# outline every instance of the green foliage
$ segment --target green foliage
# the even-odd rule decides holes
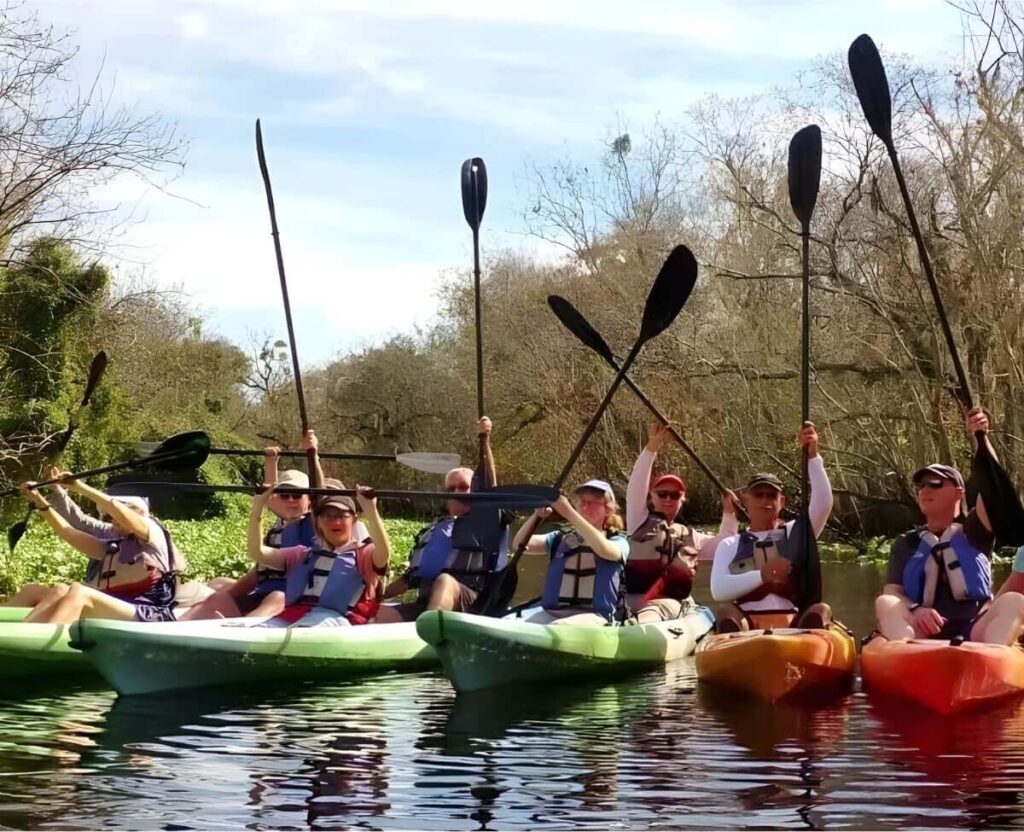
[[[188,580],[205,581],[217,576],[239,577],[252,566],[244,551],[249,500],[241,495],[225,495],[223,516],[204,520],[167,520],[166,524],[179,549],[189,561]],[[0,553],[0,595],[11,593],[28,582],[48,584],[81,580],[85,573],[86,558],[58,540],[45,524],[35,521],[12,555],[4,547]],[[385,520],[392,546],[392,579],[400,574],[408,560],[414,535],[424,525],[420,520],[389,519]]]

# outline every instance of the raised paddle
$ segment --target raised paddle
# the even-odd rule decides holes
[[[309,431],[309,422],[305,402],[286,278],[282,251],[270,178],[264,151],[260,120],[257,118],[255,131],[258,162],[264,185],[270,217],[272,236],[273,240],[286,320],[302,433]],[[306,453],[309,474],[311,482],[318,482],[316,451],[311,448]]]
[[[801,226],[802,294],[801,319],[801,412],[802,424],[807,425],[810,420],[810,332],[809,251],[810,225],[819,190],[822,158],[821,130],[817,125],[810,125],[798,131],[790,141],[788,159],[788,184],[791,207]],[[803,445],[801,471],[802,504],[798,522],[800,528],[802,567],[798,581],[798,605],[802,611],[821,601],[822,591],[820,560],[815,537],[809,518],[809,484],[807,448]]]
[[[446,474],[461,464],[461,458],[456,454],[421,452],[412,452],[400,454],[368,453],[332,453],[318,452],[319,459],[352,460],[382,462],[395,462],[411,469],[433,474]],[[213,447],[209,449],[209,455],[236,456],[261,456],[265,452],[261,450],[217,448]],[[306,457],[306,452],[281,450],[278,455],[287,458]],[[156,443],[136,443],[136,449],[150,454],[156,448]]]
[[[645,344],[662,332],[675,320],[696,284],[698,265],[692,253],[686,246],[681,245],[674,248],[662,266],[649,292],[645,305],[638,337],[593,416],[585,428],[553,486],[559,493],[616,391]],[[525,523],[524,543],[519,546],[498,579],[494,582],[484,609],[491,613],[507,605],[515,591],[517,583],[517,565],[525,550],[526,544],[540,521],[532,516]]]
[[[210,445],[209,437],[202,431],[191,431],[172,436],[160,444],[151,454],[125,462],[70,474],[66,477],[46,480],[35,483],[35,488],[51,485],[73,479],[83,479],[116,471],[150,466],[167,471],[193,470],[202,466],[208,456]],[[0,493],[0,497],[13,495],[19,493],[19,489],[15,488]]]
[[[487,201],[487,173],[483,158],[475,157],[465,160],[461,169],[461,191],[464,216],[472,231],[473,247],[474,300],[475,320],[477,395],[478,419],[485,416],[483,377],[483,348],[480,256],[479,251],[479,231]],[[485,439],[482,434],[479,440],[479,464],[484,467],[484,447]]]
[[[847,54],[851,76],[866,119],[871,129],[886,147],[906,210],[919,255],[919,259],[930,289],[959,386],[958,397],[967,410],[973,408],[973,397],[948,319],[926,245],[912,203],[892,137],[891,110],[891,94],[883,63],[877,48],[870,36],[863,34],[853,41]],[[973,484],[983,496],[998,538],[1008,544],[1024,543],[1024,507],[1010,477],[989,452],[983,437],[979,435],[971,473]]]
[[[575,307],[566,299],[556,295],[550,295],[547,300],[549,306],[561,323],[584,344],[600,356],[615,372],[620,369],[612,351],[604,339]],[[636,395],[661,424],[667,427],[671,436],[685,451],[721,494],[727,493],[728,489],[720,479],[703,461],[685,439],[651,400],[632,380],[629,376],[625,374],[623,381]],[[742,512],[743,508],[739,503],[734,501],[737,510]]]
[[[82,411],[88,404],[106,369],[108,362],[108,355],[102,350],[96,354],[92,360],[81,400],[76,409],[70,414],[68,426],[55,442],[50,464],[55,464],[59,460],[77,429]],[[8,539],[9,549],[13,552],[18,543],[27,530],[29,521],[34,511],[30,506],[23,520],[12,525],[8,531]]]
[[[465,493],[400,490],[367,489],[371,495],[384,499],[423,500],[456,500],[460,502],[481,504],[497,508],[520,509],[533,509],[547,505],[558,497],[558,490],[547,486],[528,484],[506,484],[486,491]],[[222,485],[199,483],[175,483],[160,481],[119,483],[119,488],[141,490],[149,488],[170,488],[189,491],[241,493],[252,495],[258,491],[252,487],[240,485]],[[354,497],[359,493],[355,489],[297,488],[289,485],[285,487],[288,491],[318,496],[339,495]]]

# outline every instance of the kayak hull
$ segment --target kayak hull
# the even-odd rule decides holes
[[[771,703],[828,698],[846,692],[852,683],[856,659],[856,643],[851,634],[838,626],[824,629],[796,629],[754,630],[713,636],[701,644],[696,655],[697,678],[705,682],[739,691],[765,700]]]
[[[418,638],[413,624],[375,624],[352,627],[290,628],[264,628],[252,626],[252,619],[219,621],[155,623],[124,622],[94,619],[77,621],[72,627],[72,644],[83,651],[89,662],[120,695],[147,694],[198,687],[244,685],[254,682],[322,682],[343,680],[363,675],[400,671],[409,672],[429,669],[438,665],[434,650]]]
[[[69,629],[66,625],[27,623],[9,620],[0,622],[0,682],[11,680],[31,681],[94,674],[93,668],[83,656],[69,645]]]
[[[422,613],[415,624],[419,635],[436,649],[445,673],[457,691],[466,692],[511,684],[613,677],[657,667],[692,654],[698,641],[713,627],[713,613],[703,606],[694,613],[673,621],[635,626],[613,627],[595,627],[564,624],[541,625],[514,619],[496,619],[462,613],[434,611]]]
[[[1011,646],[970,642],[952,647],[949,641],[935,639],[889,640],[879,635],[862,648],[861,669],[866,689],[912,701],[940,714],[951,714],[983,708],[1024,693],[1024,649],[1017,645]]]
[[[0,622],[11,622],[22,621],[32,609],[28,607],[10,607],[0,606]]]

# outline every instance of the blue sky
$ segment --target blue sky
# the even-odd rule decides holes
[[[262,118],[303,364],[322,363],[334,355],[431,322],[439,274],[470,263],[472,242],[462,216],[457,176],[463,159],[478,154],[487,160],[490,188],[482,248],[506,247],[552,257],[552,252],[522,232],[523,166],[569,156],[582,161],[597,159],[620,119],[636,130],[660,117],[670,122],[704,95],[746,96],[788,83],[817,55],[844,50],[856,35],[868,31],[885,50],[907,52],[926,62],[945,63],[960,54],[962,36],[958,12],[940,0],[717,0],[635,0],[631,3],[581,0],[371,2],[367,0],[208,0],[201,2],[127,0],[50,0],[39,13],[59,29],[70,29],[81,48],[78,70],[84,80],[104,61],[105,87],[115,100],[160,112],[192,140],[185,171],[165,193],[122,179],[95,195],[103,204],[131,207],[141,219],[109,252],[121,271],[187,290],[218,331],[243,344],[249,332],[282,337],[285,331],[266,209],[253,143],[253,120]]]

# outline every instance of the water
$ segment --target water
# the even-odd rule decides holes
[[[302,686],[261,692],[224,690],[119,700],[101,689],[29,689],[0,701],[0,827],[44,829],[321,829],[852,828],[1024,828],[1024,703],[950,720],[875,701],[858,690],[837,704],[815,710],[773,707],[700,689],[690,660],[616,684],[512,688],[457,698],[442,676],[395,676],[327,687]],[[870,629],[870,603],[882,579],[874,567],[830,564],[827,576],[836,608],[860,634]]]

